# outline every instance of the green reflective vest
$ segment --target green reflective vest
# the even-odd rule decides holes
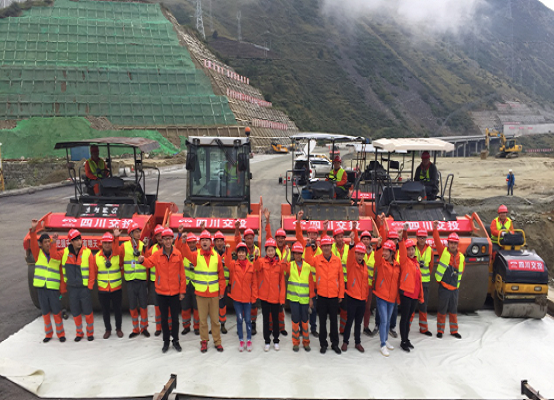
[[[219,292],[218,260],[217,253],[212,248],[212,254],[209,259],[209,264],[207,263],[205,258],[199,250],[197,253],[197,263],[194,272],[194,278],[195,290],[199,292],[203,292],[207,291],[211,293],[215,293]]]
[[[69,264],[67,263],[69,256],[69,248],[66,247],[64,250],[61,263],[62,263],[62,269],[64,277],[64,282],[67,283],[68,281],[68,267],[74,268],[79,270],[82,281],[78,283],[81,284],[81,282],[84,287],[88,287],[89,271],[89,259],[92,252],[89,248],[81,248],[81,260],[80,264]],[[78,282],[70,282],[75,284]],[[76,276],[76,274],[71,274]]]
[[[183,262],[185,270],[185,274],[187,283],[192,282],[194,286],[194,267],[192,263],[187,258],[183,258]]]
[[[506,218],[506,220],[503,225],[500,221],[498,217],[493,221],[495,221],[497,230],[500,232],[501,230],[505,230],[510,231],[512,225],[512,221],[510,218]],[[497,236],[493,236],[491,233],[491,240],[493,244],[499,244],[499,237]]]
[[[97,268],[97,283],[99,289],[107,289],[108,283],[113,291],[120,289],[122,285],[122,276],[120,268],[120,263],[119,256],[113,256],[109,259],[112,265],[108,268],[106,265],[107,258],[104,255],[103,251],[101,249],[95,256],[95,260]]]
[[[124,273],[126,281],[139,280],[147,280],[147,275],[146,268],[142,264],[138,263],[138,257],[135,257],[133,253],[134,251],[133,246],[131,240],[124,242]],[[137,248],[141,254],[143,253],[144,243],[139,240]]]
[[[35,269],[34,273],[33,286],[38,288],[42,288],[46,287],[48,289],[59,290],[60,286],[60,280],[61,278],[59,268],[61,261],[50,258],[40,248],[38,258],[35,263]]]
[[[346,172],[343,168],[339,168],[338,172],[333,169],[332,168],[329,174],[328,173],[329,179],[334,181],[339,182],[343,179],[343,176]],[[344,190],[346,190],[344,186],[336,186]]]
[[[292,302],[297,302],[301,304],[309,304],[310,297],[309,286],[309,281],[311,273],[311,266],[305,262],[302,262],[300,273],[299,272],[298,264],[293,260],[290,264],[290,274],[287,287],[287,299]]]
[[[98,177],[98,170],[102,171],[106,170],[106,165],[103,159],[100,158],[98,164],[91,158],[87,160],[90,170],[92,174]]]
[[[336,245],[336,243],[333,243],[332,248],[332,254],[338,257],[341,261],[343,270],[344,277],[344,281],[346,284],[347,280],[347,265],[348,253],[348,249],[346,243],[343,247],[343,250],[342,257]]]
[[[435,276],[437,282],[442,282],[448,284],[457,288],[459,288],[463,273],[464,269],[465,259],[464,255],[460,253],[460,259],[459,268],[457,269],[450,265],[451,255],[448,249],[444,249],[439,261],[436,271]]]
[[[417,261],[419,262],[422,278],[422,283],[430,282],[430,265],[432,258],[432,247],[425,245],[423,252],[420,252],[419,248],[415,245]]]
[[[420,170],[419,180],[425,182],[429,182],[431,181],[429,172],[430,168],[429,168],[426,170],[425,171],[422,167]]]
[[[373,282],[374,275],[375,257],[375,252],[373,251],[368,255],[367,253],[364,257],[364,262],[367,266],[368,272],[368,283],[370,287],[372,286]]]
[[[156,278],[155,274],[156,270],[153,266],[150,270],[150,280],[154,282],[155,282]],[[162,248],[156,243],[153,247],[152,245],[151,254],[153,254]]]
[[[258,246],[256,245],[254,245],[254,252],[250,253],[250,251],[251,250],[247,249],[247,257],[249,261],[253,263],[255,259],[255,254],[254,254],[256,249],[258,249],[258,256],[262,255],[261,254],[261,253]]]

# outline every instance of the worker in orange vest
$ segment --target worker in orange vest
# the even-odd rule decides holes
[[[400,323],[401,347],[404,351],[408,352],[414,348],[409,339],[409,335],[411,319],[418,303],[423,303],[424,299],[421,270],[416,256],[415,243],[412,239],[402,239],[399,244],[400,264],[401,269],[400,276],[400,287],[399,285],[401,317]],[[404,228],[404,232],[408,231],[407,223]]]
[[[101,305],[105,329],[104,339],[108,339],[111,335],[112,327],[110,320],[110,308],[113,307],[115,318],[116,333],[119,338],[123,338],[123,333],[121,329],[122,321],[122,294],[123,268],[120,263],[119,240],[120,231],[116,228],[113,235],[107,231],[101,238],[102,247],[93,258],[90,266],[90,270],[88,288],[92,290],[96,281],[98,286],[98,297]]]
[[[239,339],[239,351],[242,352],[246,349],[248,352],[252,352],[252,337],[250,312],[251,304],[256,301],[257,297],[258,284],[257,277],[253,263],[247,257],[247,247],[245,243],[238,243],[235,253],[231,252],[231,246],[227,244],[226,258],[230,276],[229,280],[231,289],[228,295],[233,299],[237,322],[237,332]],[[246,326],[246,341],[244,340],[243,329],[243,321]]]
[[[279,307],[285,303],[285,296],[286,288],[285,283],[284,266],[281,262],[276,254],[277,242],[273,239],[267,239],[265,245],[266,257],[261,257],[254,261],[254,266],[259,284],[258,297],[261,303],[263,320],[263,331],[265,344],[264,351],[269,351],[271,342],[270,337],[270,314],[274,321],[278,321]],[[272,326],[274,347],[278,352],[280,345],[278,323]]]
[[[439,221],[433,221],[433,236],[436,249],[439,256],[439,261],[435,273],[436,280],[439,284],[438,293],[437,328],[437,337],[442,338],[445,330],[446,314],[448,311],[450,330],[451,335],[459,339],[462,338],[458,331],[457,311],[459,290],[460,283],[464,272],[465,262],[465,258],[463,254],[458,251],[459,238],[456,233],[451,233],[447,240],[448,244],[445,248],[441,241],[438,231]]]
[[[363,320],[366,307],[366,303],[369,293],[369,280],[368,269],[364,259],[367,251],[366,247],[362,242],[355,245],[351,243],[347,258],[347,280],[346,295],[348,307],[347,316],[343,338],[343,344],[341,348],[343,352],[347,351],[352,324],[355,323],[354,328],[355,348],[359,351],[363,353],[365,350],[361,344],[361,327]]]
[[[333,239],[325,235],[321,240],[320,244],[322,253],[318,255],[314,255],[314,251],[312,247],[307,248],[305,256],[306,261],[315,268],[316,278],[316,286],[318,294],[318,311],[320,326],[319,343],[320,341],[320,353],[325,354],[328,347],[326,325],[328,316],[330,321],[330,330],[331,348],[338,354],[342,354],[339,345],[339,334],[337,321],[339,306],[344,297],[344,275],[341,260],[336,256],[332,254],[332,249]]]
[[[275,234],[275,238],[277,245],[276,250],[276,254],[281,261],[287,262],[291,262],[291,255],[290,248],[286,244],[286,233],[284,229],[277,229]],[[280,307],[279,314],[279,326],[280,334],[284,336],[289,335],[285,328],[285,314],[284,305]],[[270,212],[266,207],[263,211],[266,221],[266,240],[274,237],[273,236],[271,231],[270,218]],[[273,321],[270,314],[270,330],[272,330],[271,326],[272,326]]]
[[[192,264],[194,269],[195,282],[195,289],[200,321],[201,350],[202,354],[208,351],[209,332],[207,319],[209,314],[210,319],[212,336],[216,350],[221,353],[224,350],[222,345],[219,318],[219,301],[223,298],[226,288],[226,284],[221,256],[211,247],[212,242],[210,233],[205,229],[200,236],[200,244],[201,248],[193,252],[186,245],[183,249],[184,255]]]
[[[53,241],[47,233],[43,233],[37,241],[36,229],[39,221],[33,218],[29,235],[30,237],[30,249],[35,262],[33,285],[36,289],[44,323],[45,335],[43,342],[46,343],[50,341],[53,336],[52,324],[50,314],[54,316],[54,322],[56,326],[56,333],[61,343],[66,341],[63,324],[61,303],[60,302],[60,286],[63,281],[63,275],[60,260],[52,257],[51,254],[57,254],[56,241],[59,235],[53,234]]]
[[[184,256],[184,261],[185,273],[187,281],[187,288],[185,296],[183,300],[181,300],[181,312],[183,328],[182,335],[188,334],[191,330],[191,315],[193,319],[193,327],[195,335],[199,335],[199,323],[200,323],[194,286],[194,269],[192,263]],[[184,254],[183,246],[188,246],[191,252],[197,251],[198,238],[190,231],[186,236],[182,236],[184,227],[180,224],[178,238],[182,240],[176,240],[175,244],[176,248],[183,254]]]
[[[180,301],[184,299],[186,291],[186,276],[184,268],[183,255],[173,244],[174,237],[172,229],[166,228],[162,232],[163,247],[147,258],[139,256],[139,262],[149,269],[155,268],[155,283],[157,299],[160,308],[163,337],[163,343],[162,352],[166,353],[169,348],[170,334],[173,339],[172,342],[173,346],[178,352],[182,351],[179,341],[179,321]],[[170,330],[168,320],[168,309],[172,316],[172,325]]]

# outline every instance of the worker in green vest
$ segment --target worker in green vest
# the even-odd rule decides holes
[[[418,229],[416,234],[417,240],[415,250],[416,258],[419,264],[421,272],[424,298],[424,302],[419,304],[419,323],[420,333],[421,333],[427,336],[432,336],[432,333],[428,330],[427,311],[427,307],[429,296],[430,279],[433,256],[433,248],[426,243],[427,239],[427,229]]]
[[[194,283],[195,278],[193,265],[189,259],[185,257],[183,257],[185,272],[187,283],[187,287],[184,299],[181,302],[181,313],[183,328],[182,335],[188,334],[191,330],[191,316],[193,320],[193,327],[195,335],[199,335],[199,324],[200,322],[196,299]],[[178,238],[175,243],[175,247],[183,254],[183,246],[188,246],[191,252],[197,251],[198,238],[191,231],[185,236],[183,236],[184,225],[180,225],[178,228],[179,233]]]
[[[85,163],[85,174],[90,183],[89,182],[89,187],[92,186],[95,195],[99,195],[99,180],[109,176],[109,171],[104,160],[99,157],[99,150],[98,146],[94,145],[90,147],[90,152],[91,156]]]
[[[462,338],[458,331],[457,309],[460,283],[463,275],[465,263],[465,258],[463,254],[458,251],[459,238],[456,233],[452,233],[447,237],[448,244],[445,248],[440,239],[438,231],[438,221],[434,221],[433,226],[433,236],[436,248],[439,255],[439,262],[435,274],[436,281],[439,283],[437,319],[437,337],[442,338],[445,330],[446,314],[448,311],[450,330],[451,335],[459,339]]]
[[[54,233],[52,241],[48,234],[43,233],[37,241],[36,229],[39,221],[33,218],[30,231],[30,249],[35,261],[33,284],[36,290],[44,322],[45,336],[42,342],[46,343],[50,341],[53,336],[53,329],[50,314],[53,315],[56,328],[56,334],[61,343],[66,341],[63,324],[61,303],[60,302],[60,286],[62,278],[61,260],[52,258],[51,254],[57,253],[56,242],[58,235]]]
[[[140,226],[136,222],[131,222],[128,228],[128,232],[130,239],[124,242],[120,247],[120,257],[124,270],[124,277],[126,285],[129,302],[129,310],[132,320],[133,329],[128,338],[133,338],[142,333],[146,337],[150,337],[148,330],[148,313],[147,309],[148,303],[148,289],[147,272],[146,268],[138,262],[138,257],[145,255],[149,238],[145,238],[146,244],[140,240],[141,232]],[[140,310],[140,327],[139,324],[139,308]]]
[[[336,198],[339,199],[347,198],[348,192],[346,185],[348,181],[348,177],[346,172],[341,166],[342,161],[339,155],[334,157],[333,162],[333,167],[327,176],[327,180],[336,182],[335,189],[334,187]]]
[[[498,209],[498,216],[491,222],[490,227],[491,235],[490,235],[494,250],[497,251],[500,249],[499,244],[499,238],[507,232],[514,233],[514,228],[512,220],[508,216],[508,208],[504,205],[500,205]]]
[[[422,160],[420,165],[416,169],[414,177],[414,181],[419,181],[423,183],[426,189],[427,200],[435,200],[437,195],[439,191],[438,182],[438,172],[436,167],[430,160],[430,155],[428,151],[423,151],[421,158]]]

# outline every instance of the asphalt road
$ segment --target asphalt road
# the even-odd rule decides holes
[[[22,241],[28,230],[32,218],[39,218],[49,212],[65,212],[69,198],[73,196],[73,186],[52,189],[19,196],[0,198],[0,340],[4,340],[41,315],[40,311],[32,304],[28,291],[27,272]],[[271,223],[274,228],[280,224],[280,204],[285,201],[284,186],[278,186],[278,179],[291,165],[291,156],[280,155],[268,156],[261,155],[253,158],[251,168],[253,175],[251,190],[251,202],[257,202],[260,196],[263,196],[264,204],[272,212]],[[182,211],[186,190],[186,177],[185,170],[162,173],[160,184],[159,199],[163,201],[174,201]],[[3,378],[0,378],[0,399],[14,399],[27,400],[38,398]],[[146,188],[155,188],[155,180],[149,177]],[[166,382],[160,382],[160,387]]]

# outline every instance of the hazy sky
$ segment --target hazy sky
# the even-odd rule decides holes
[[[539,0],[543,3],[548,7],[554,10],[554,0]]]

